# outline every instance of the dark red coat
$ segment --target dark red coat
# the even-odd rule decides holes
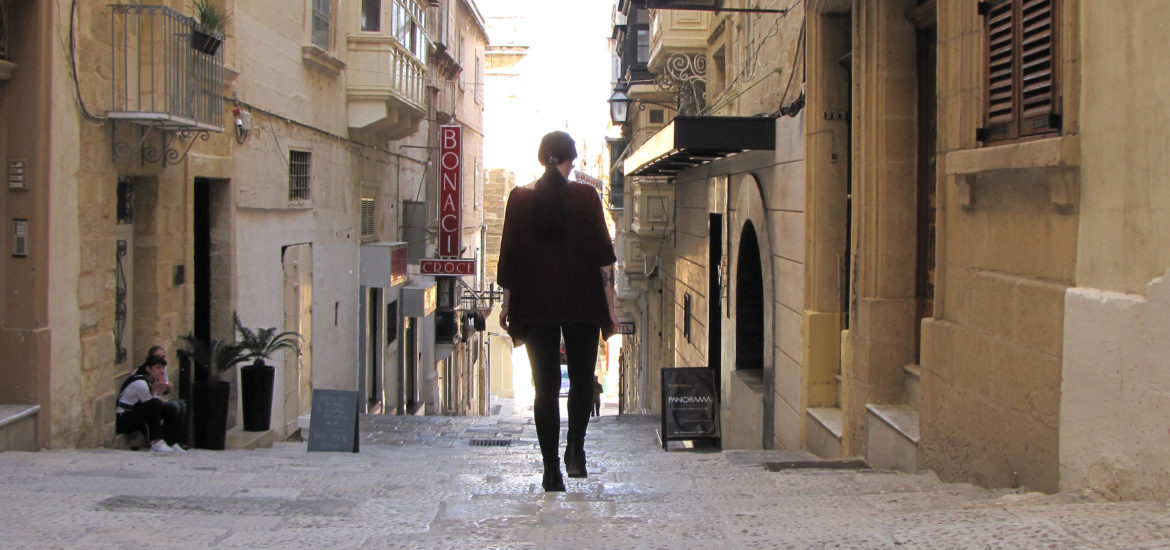
[[[509,333],[517,340],[522,341],[526,327],[539,323],[562,323],[579,322],[597,324],[606,336],[613,332],[601,271],[602,267],[613,264],[616,260],[597,190],[590,186],[570,181],[565,192],[565,237],[560,243],[537,240],[534,225],[535,190],[530,185],[513,189],[508,198],[497,273],[497,284],[510,290],[509,313]]]

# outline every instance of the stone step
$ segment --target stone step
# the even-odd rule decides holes
[[[842,438],[843,434],[843,415],[841,409],[836,407],[829,408],[808,408],[807,412],[809,420],[807,424],[807,440],[809,450],[821,458],[831,459],[842,458],[843,452]]]
[[[891,469],[915,474],[920,468],[918,448],[919,434],[919,414],[916,409],[904,404],[867,404],[867,460],[874,468]]]
[[[37,415],[40,409],[40,405],[28,405],[0,404],[0,452],[7,451],[38,451]]]
[[[920,389],[921,367],[918,365],[907,365],[903,368],[904,372],[904,400],[905,404],[917,410],[919,408],[920,396]]]
[[[259,431],[246,431],[239,425],[228,430],[226,436],[225,447],[228,449],[239,449],[252,450],[260,448],[268,448],[273,446],[277,439],[275,430]]]

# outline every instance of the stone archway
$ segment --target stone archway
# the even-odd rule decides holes
[[[774,299],[772,248],[764,198],[759,180],[750,173],[731,176],[733,209],[730,213],[729,233],[732,237],[729,248],[731,273],[729,299],[734,309],[722,338],[723,359],[721,373],[723,448],[728,449],[758,449],[774,447],[774,350],[773,309]]]
[[[735,330],[736,345],[735,370],[743,376],[751,371],[759,371],[761,380],[764,363],[764,321],[763,316],[764,302],[759,245],[754,226],[750,221],[745,224],[740,238],[736,257],[740,261],[736,271]]]

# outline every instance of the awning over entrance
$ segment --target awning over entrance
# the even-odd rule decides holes
[[[628,176],[670,176],[686,169],[735,154],[755,150],[775,150],[775,119],[771,117],[678,117],[648,140],[624,161],[624,174]]]

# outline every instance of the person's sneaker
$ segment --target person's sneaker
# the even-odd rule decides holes
[[[176,453],[186,453],[187,451],[180,443],[176,443],[176,444],[170,446],[172,450]]]
[[[151,451],[157,453],[170,453],[174,452],[174,449],[168,445],[162,440],[158,440],[151,444]]]

